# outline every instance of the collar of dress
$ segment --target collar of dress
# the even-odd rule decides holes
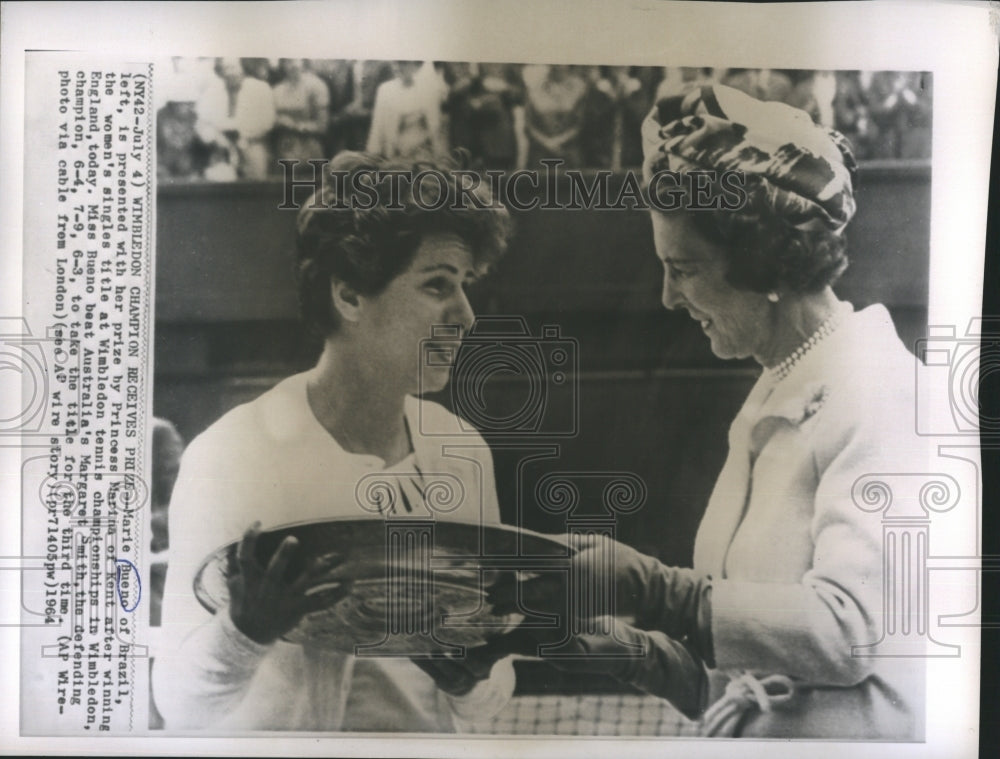
[[[889,349],[889,341],[898,341],[889,312],[881,305],[874,305],[857,312],[850,311],[841,318],[838,328],[802,357],[783,379],[776,381],[771,372],[764,371],[751,391],[734,424],[750,435],[749,446],[752,453],[758,453],[778,428],[785,424],[800,428],[814,417],[833,394],[861,369],[862,356]]]

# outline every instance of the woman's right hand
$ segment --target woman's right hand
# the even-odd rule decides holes
[[[575,609],[578,614],[589,616],[615,615],[622,618],[633,619],[645,611],[650,602],[647,584],[650,577],[659,571],[670,571],[655,558],[645,555],[625,544],[604,536],[588,534],[572,534],[560,539],[576,549],[572,562],[571,576],[582,580],[595,596],[603,599],[614,598],[614,608],[590,609]],[[563,617],[570,609],[568,597],[567,576],[560,577],[551,573],[544,573],[540,576],[519,582],[506,574],[489,592],[489,599],[501,613],[523,612],[529,610]],[[602,585],[606,586],[604,593],[596,590]]]
[[[351,582],[340,581],[315,592],[308,592],[321,583],[342,561],[341,557],[331,554],[317,558],[295,578],[286,578],[288,566],[298,547],[298,540],[292,536],[284,538],[265,568],[256,560],[256,546],[260,531],[260,523],[256,522],[247,529],[236,551],[235,561],[231,563],[227,582],[230,596],[229,613],[235,627],[250,639],[261,644],[269,644],[293,629],[306,614],[331,606],[350,594]]]
[[[621,617],[634,618],[645,610],[649,602],[647,585],[649,576],[666,569],[657,559],[646,555],[623,543],[604,536],[588,534],[575,534],[570,536],[570,542],[577,551],[572,560],[576,575],[591,578],[597,582],[603,581],[613,583],[615,606],[612,612]]]

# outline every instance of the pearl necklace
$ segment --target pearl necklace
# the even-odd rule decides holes
[[[791,354],[776,366],[769,370],[772,380],[776,383],[782,381],[812,348],[835,331],[847,310],[839,304],[812,335]]]

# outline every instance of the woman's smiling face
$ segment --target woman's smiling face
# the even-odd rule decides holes
[[[710,338],[713,354],[724,359],[767,356],[774,331],[772,307],[764,294],[735,288],[726,279],[727,263],[725,253],[720,246],[705,238],[696,228],[688,215],[682,213],[671,215],[653,212],[652,219],[656,252],[664,267],[662,302],[667,309],[684,308]]]
[[[372,361],[386,380],[403,385],[408,393],[440,390],[447,384],[452,363],[444,359],[449,355],[453,357],[463,337],[475,319],[464,288],[478,276],[473,255],[467,243],[452,234],[430,234],[422,240],[409,266],[392,280],[382,292],[373,296],[361,296],[363,305],[360,323],[368,359]]]

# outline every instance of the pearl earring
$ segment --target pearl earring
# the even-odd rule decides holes
[[[767,294],[767,299],[772,303],[778,303],[780,296],[776,292],[772,291]]]

